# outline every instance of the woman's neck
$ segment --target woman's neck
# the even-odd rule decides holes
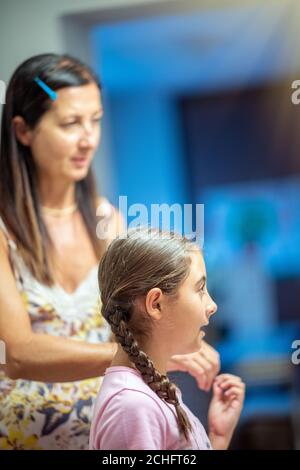
[[[71,206],[75,203],[75,182],[57,181],[51,180],[51,181],[41,178],[39,182],[39,194],[41,206],[48,207],[46,208],[60,209],[67,208]]]

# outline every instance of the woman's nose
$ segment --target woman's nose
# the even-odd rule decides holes
[[[87,128],[85,127],[82,131],[79,141],[80,146],[85,147],[90,147],[94,146],[95,137],[93,132],[92,128]]]

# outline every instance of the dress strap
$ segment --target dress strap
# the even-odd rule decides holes
[[[15,243],[14,241],[9,234],[9,233],[5,224],[1,216],[0,217],[0,228],[2,231],[6,239],[9,246],[12,250],[16,251],[17,248]]]
[[[14,275],[18,288],[21,289],[23,284],[23,278],[21,274],[21,269],[20,264],[21,260],[18,252],[16,243],[15,242],[11,237],[3,220],[1,216],[0,217],[0,229],[3,233],[8,243],[9,259]]]

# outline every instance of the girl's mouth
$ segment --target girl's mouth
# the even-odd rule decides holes
[[[200,331],[200,332],[202,336],[202,338],[206,335],[206,331],[202,331],[204,330],[201,328],[206,328],[208,324],[207,322],[206,324],[202,325],[199,331]]]

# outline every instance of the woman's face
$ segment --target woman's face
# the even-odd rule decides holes
[[[167,336],[168,343],[173,354],[186,354],[198,351],[201,347],[202,340],[204,333],[201,329],[203,326],[208,325],[210,316],[217,311],[217,306],[208,293],[206,282],[206,270],[204,261],[201,252],[197,250],[190,255],[191,259],[190,272],[184,283],[179,287],[177,299],[166,304],[167,308],[164,315],[162,315],[161,326],[163,326]]]
[[[48,111],[42,117],[32,132],[30,139],[30,147],[40,178],[53,178],[68,181],[78,181],[86,177],[89,168],[100,139],[100,120],[103,115],[100,92],[95,82],[77,87],[67,87],[57,91],[57,97]]]

